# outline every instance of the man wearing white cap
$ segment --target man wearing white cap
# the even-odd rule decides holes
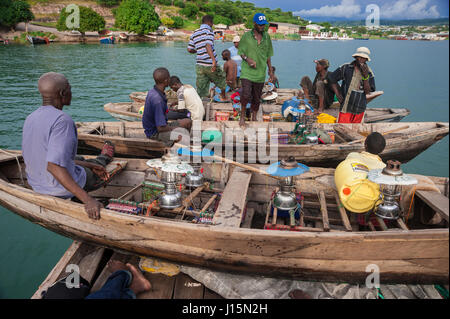
[[[235,36],[233,39],[233,46],[227,49],[230,51],[231,55],[231,59],[236,62],[237,66],[237,86],[240,87],[240,83],[239,78],[240,80],[241,67],[242,59],[240,55],[238,54],[238,50],[239,46],[240,38],[239,36]]]
[[[370,50],[365,47],[361,47],[352,55],[355,59],[353,62],[344,64],[329,75],[331,86],[339,101],[340,105],[340,111],[338,119],[338,123],[360,123],[362,122],[367,105],[366,95],[376,90],[375,85],[374,74],[366,62],[370,61]],[[338,81],[342,81],[341,87],[339,89]]]

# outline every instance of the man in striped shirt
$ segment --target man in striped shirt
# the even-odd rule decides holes
[[[202,23],[199,29],[198,29],[191,35],[187,50],[190,53],[197,53],[196,64],[196,73],[197,77],[196,81],[197,91],[201,98],[208,97],[209,93],[209,88],[210,82],[213,82],[217,87],[221,89],[221,99],[226,100],[225,90],[226,86],[225,74],[219,65],[217,65],[217,55],[214,46],[213,18],[209,15],[205,15],[202,19]]]

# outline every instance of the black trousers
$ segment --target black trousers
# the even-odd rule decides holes
[[[264,83],[259,83],[253,82],[247,79],[241,79],[242,86],[241,101],[241,107],[245,109],[246,105],[242,105],[242,100],[244,100],[251,103],[251,111],[254,112],[258,112],[261,101],[262,92],[264,85]]]

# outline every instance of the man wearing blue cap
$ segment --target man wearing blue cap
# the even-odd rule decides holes
[[[241,81],[242,85],[241,104],[245,106],[250,102],[251,104],[251,121],[256,121],[256,115],[259,109],[262,92],[264,85],[267,67],[269,71],[269,81],[273,80],[273,73],[271,63],[271,58],[273,55],[273,49],[270,37],[265,30],[265,25],[268,24],[265,14],[260,13],[256,13],[253,18],[254,26],[253,30],[247,32],[243,35],[239,44],[238,54],[242,57],[243,61],[241,67]],[[246,107],[241,108],[240,126],[245,126]]]

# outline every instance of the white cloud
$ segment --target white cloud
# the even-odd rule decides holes
[[[430,0],[395,0],[381,6],[380,13],[382,19],[410,19],[433,18],[441,17],[438,11],[436,5],[429,6]],[[365,18],[365,13],[361,11],[361,7],[355,0],[341,0],[340,5],[332,6],[328,5],[317,8],[306,10],[305,9],[294,12],[294,15],[297,15],[305,17],[325,17],[348,18],[358,19]],[[365,7],[363,9],[364,12]]]
[[[432,6],[427,9],[427,6],[430,0],[420,0],[416,2],[413,0],[399,0],[393,3],[383,5],[380,10],[381,18],[396,18],[411,19],[432,18],[436,18],[440,17],[436,4]]]
[[[328,6],[330,5],[323,6],[317,9],[301,10],[294,12],[295,15],[303,16],[326,17],[330,17],[351,18],[360,15],[361,11],[360,5],[356,4],[355,0],[342,0],[340,4],[336,6]]]

